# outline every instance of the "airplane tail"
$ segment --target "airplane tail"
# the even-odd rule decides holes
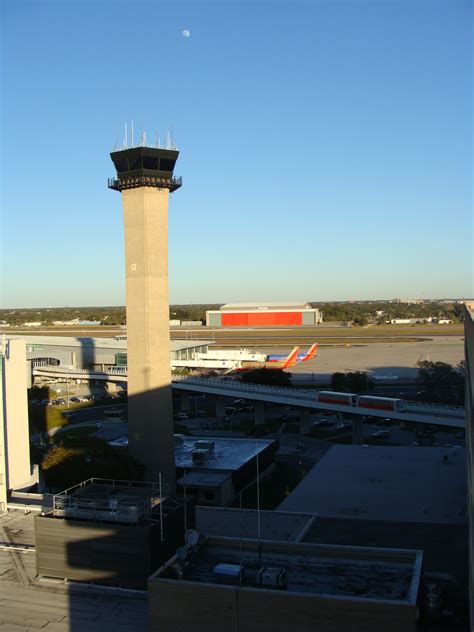
[[[297,356],[300,348],[299,346],[296,346],[290,353],[285,360],[282,369],[288,368],[296,364],[297,360]]]
[[[302,359],[302,363],[303,362],[310,360],[316,355],[318,347],[318,343],[314,343],[310,348],[307,353],[305,357]]]

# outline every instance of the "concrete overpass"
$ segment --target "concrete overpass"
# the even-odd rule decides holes
[[[218,416],[223,416],[226,404],[224,397],[239,398],[255,402],[256,424],[265,422],[265,403],[288,405],[300,409],[302,426],[308,424],[310,413],[326,410],[350,415],[355,422],[362,426],[362,417],[367,416],[391,419],[402,422],[417,423],[459,428],[465,428],[464,408],[460,407],[405,401],[405,412],[378,410],[316,402],[317,391],[312,389],[299,389],[248,384],[228,379],[175,376],[173,380],[173,388],[185,392],[196,392],[209,394],[217,397],[216,407]],[[35,368],[33,374],[39,376],[57,378],[93,380],[101,380],[111,383],[127,383],[127,367],[114,367],[106,371],[99,371],[52,366]]]

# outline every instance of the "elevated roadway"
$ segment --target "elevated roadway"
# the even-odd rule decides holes
[[[356,418],[369,415],[373,417],[388,418],[402,422],[418,423],[458,428],[465,428],[465,415],[464,408],[434,404],[405,401],[405,412],[370,409],[316,402],[317,391],[312,389],[301,389],[266,386],[239,382],[229,379],[188,377],[174,376],[172,388],[183,391],[204,393],[218,397],[240,398],[257,402],[287,405],[311,412],[325,410],[351,415]],[[64,377],[68,379],[101,380],[109,382],[127,382],[127,367],[114,367],[106,371],[99,371],[51,366],[49,367],[38,367],[33,370],[34,375],[53,378]]]

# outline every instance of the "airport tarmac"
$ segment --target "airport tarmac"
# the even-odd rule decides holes
[[[333,372],[365,371],[374,376],[395,377],[402,381],[416,379],[418,363],[422,361],[443,362],[456,366],[464,359],[464,344],[462,336],[448,336],[444,338],[407,343],[400,342],[363,345],[354,344],[350,346],[330,347],[320,346],[314,359],[297,365],[291,369],[292,373],[299,377],[305,374],[317,376],[321,378],[330,376]]]

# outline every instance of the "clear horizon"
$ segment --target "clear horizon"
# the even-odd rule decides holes
[[[146,129],[149,139],[171,127],[180,152],[175,174],[183,177],[183,187],[171,196],[169,215],[169,283],[171,304],[211,303],[207,296],[225,296],[224,302],[286,300],[339,301],[391,300],[372,297],[473,296],[472,146],[472,4],[466,1],[320,2],[177,2],[170,6],[137,0],[134,5],[118,2],[5,0],[1,5],[3,66],[1,274],[0,307],[10,309],[39,306],[117,306],[125,304],[123,217],[120,194],[107,189],[107,178],[115,175],[109,152],[123,135],[124,123],[134,121],[136,137]]]

